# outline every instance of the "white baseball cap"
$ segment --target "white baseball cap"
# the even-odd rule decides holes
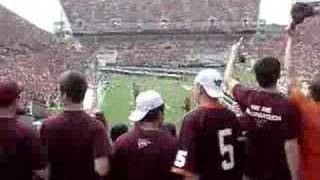
[[[153,90],[149,90],[139,94],[136,99],[136,105],[135,109],[131,114],[129,117],[129,120],[133,122],[137,122],[142,120],[150,111],[155,109],[163,105],[164,103],[164,102],[160,94],[157,92]]]
[[[196,77],[194,83],[196,84],[200,84],[205,90],[208,95],[213,98],[220,98],[224,97],[223,86],[223,78],[221,74],[221,73],[216,70],[212,69],[206,69],[201,71],[200,71]]]

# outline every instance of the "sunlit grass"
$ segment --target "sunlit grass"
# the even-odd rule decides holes
[[[154,77],[142,77],[122,75],[113,75],[111,79],[111,88],[104,93],[108,93],[104,97],[103,103],[102,107],[104,111],[107,118],[113,123],[119,123],[128,122],[128,117],[133,107],[133,91],[132,93],[133,81],[141,87],[141,91],[148,90],[155,90],[161,93],[163,97],[166,104],[166,109],[165,113],[166,121],[175,122],[179,120],[183,117],[186,112],[183,108],[185,98],[190,97],[190,91],[189,91],[182,87],[186,85],[188,86],[192,86],[192,77],[181,80],[161,79]]]

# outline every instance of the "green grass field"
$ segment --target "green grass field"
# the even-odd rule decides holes
[[[133,81],[141,87],[141,91],[148,90],[155,90],[161,93],[165,101],[166,105],[166,112],[165,116],[167,122],[176,122],[180,120],[184,116],[185,112],[183,108],[185,98],[191,96],[191,92],[187,90],[182,87],[183,85],[192,86],[192,77],[188,77],[184,80],[161,79],[154,77],[142,77],[123,75],[119,75],[113,74],[111,80],[111,88],[105,92],[104,98],[102,102],[102,107],[105,113],[107,118],[113,123],[111,124],[128,122],[128,117],[133,107],[133,91],[132,93]]]
[[[107,91],[103,92],[103,95],[99,97],[103,99],[100,108],[102,108],[106,116],[111,122],[112,124],[121,123],[128,123],[128,117],[133,107],[133,81],[141,87],[140,91],[149,90],[155,90],[161,93],[165,101],[166,105],[166,112],[165,116],[167,122],[176,122],[182,119],[186,112],[183,108],[185,98],[191,96],[191,91],[186,90],[183,86],[192,86],[193,82],[193,77],[187,77],[183,80],[162,79],[154,77],[146,76],[135,76],[112,74],[111,77],[111,83],[110,87]],[[255,79],[252,72],[244,71],[237,71],[235,76],[240,78],[241,82],[245,84],[250,85],[254,84]]]

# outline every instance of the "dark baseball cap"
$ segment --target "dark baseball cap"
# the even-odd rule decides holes
[[[22,90],[16,82],[10,81],[0,81],[0,105],[9,105],[13,101],[18,98]]]

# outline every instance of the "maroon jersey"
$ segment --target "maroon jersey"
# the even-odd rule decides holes
[[[201,180],[211,180],[215,179],[232,180],[239,180],[242,178],[242,174],[240,170],[238,153],[239,143],[236,141],[239,133],[238,128],[238,123],[235,114],[220,105],[215,105],[212,107],[200,107],[186,115],[183,124],[180,136],[180,140],[179,149],[177,153],[175,162],[172,171],[185,176],[195,174],[199,175]]]
[[[0,173],[1,179],[15,179],[32,180],[32,171],[35,170],[40,169],[41,167],[42,158],[40,146],[40,137],[32,130],[32,126],[19,120],[13,119],[6,119],[0,118]]]
[[[160,130],[143,130],[139,127],[135,127],[132,131],[127,133],[123,135],[117,139],[114,145],[115,150],[112,162],[112,179],[117,180],[170,180],[175,179],[174,174],[169,171],[171,167],[176,153],[177,147],[177,139],[175,138],[167,132]]]
[[[108,140],[104,125],[91,117],[86,113],[82,111],[70,111],[53,118],[50,118],[44,122],[41,128],[41,139],[48,149],[48,157],[50,165],[50,173],[49,180],[93,180],[97,179],[94,169],[94,159],[107,156],[111,151],[111,146]]]
[[[299,114],[295,106],[290,103],[284,96],[279,93],[273,93],[260,90],[246,88],[238,84],[233,90],[233,95],[236,100],[245,114],[241,119],[241,125],[244,130],[248,131],[247,138],[248,136],[248,160],[245,174],[254,179],[283,180],[287,180],[291,179],[285,153],[284,144],[286,140],[297,138],[300,132],[301,127],[299,122],[300,118]]]

